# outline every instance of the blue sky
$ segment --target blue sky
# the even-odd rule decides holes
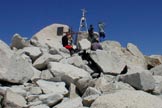
[[[37,32],[46,26],[51,24],[56,23],[66,24],[72,27],[74,31],[78,31],[80,19],[82,14],[80,9],[85,8],[88,12],[86,16],[88,25],[93,24],[95,28],[95,31],[98,31],[97,26],[98,21],[104,21],[106,24],[105,32],[106,32],[107,39],[112,40],[119,41],[124,48],[130,42],[134,44],[146,55],[158,54],[162,55],[162,47],[161,49],[162,44],[161,40],[162,40],[162,0],[0,0],[0,39],[4,41],[10,45],[12,37],[15,33],[19,33],[21,36],[30,38]]]

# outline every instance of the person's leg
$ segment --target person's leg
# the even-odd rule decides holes
[[[73,48],[69,49],[70,54],[71,56],[75,53]]]

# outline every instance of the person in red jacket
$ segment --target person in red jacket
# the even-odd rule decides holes
[[[74,50],[72,44],[72,37],[70,33],[68,32],[65,33],[67,34],[62,37],[62,43],[63,47],[64,47],[69,50],[71,57],[74,53]]]

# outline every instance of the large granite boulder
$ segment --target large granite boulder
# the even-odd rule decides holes
[[[149,71],[144,71],[144,72],[129,74],[127,74],[121,77],[121,80],[124,82],[129,84],[135,88],[140,90],[149,91],[154,89],[155,85],[155,81],[152,75]]]
[[[28,63],[28,62],[18,55],[13,53],[7,45],[1,41],[0,42],[0,56],[1,54],[0,61],[0,80],[1,80],[13,83],[24,83],[30,80],[33,75],[33,71],[34,71],[31,64]]]
[[[90,108],[162,108],[161,105],[162,107],[162,101],[161,99],[157,97],[142,91],[135,91],[123,90],[115,93],[103,95],[97,98],[92,104]]]
[[[120,43],[116,41],[112,41],[109,40],[101,42],[101,44],[104,51],[105,49],[105,51],[118,54],[120,56],[122,56],[124,54],[122,50],[122,47]]]
[[[131,43],[128,43],[127,46],[128,53],[127,51],[128,56],[127,54],[125,58],[127,62],[128,60],[129,62],[130,63],[142,66],[142,67],[147,68],[147,64],[144,56],[140,50],[139,50],[137,46]],[[128,54],[129,51],[130,54]]]
[[[62,37],[66,31],[67,33],[69,29],[70,28],[66,25],[60,24],[54,24],[50,25],[44,28],[37,33],[32,37],[31,41],[38,46],[48,46],[58,48],[62,47],[61,41]]]
[[[115,53],[111,53],[110,51],[110,53],[102,50],[97,50],[99,51],[95,51],[90,54],[90,55],[92,59],[101,69],[103,73],[116,74],[120,74],[126,65],[123,60],[122,60],[120,56],[116,55]]]
[[[30,42],[25,40],[25,39],[18,34],[14,34],[13,38],[12,39],[11,48],[15,48],[14,47],[18,49],[22,49],[22,48],[30,46]]]
[[[56,62],[50,62],[48,66],[50,70],[53,74],[53,75],[58,76],[60,76],[63,80],[67,82],[68,84],[73,83],[77,80],[81,78],[87,77],[85,78],[91,78],[90,74],[86,71],[82,69],[76,67],[68,64],[64,64]]]

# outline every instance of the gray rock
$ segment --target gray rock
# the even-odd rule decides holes
[[[83,68],[85,64],[84,63],[81,57],[76,55],[75,57],[75,55],[67,59],[66,60],[67,63],[75,66],[79,68]],[[64,62],[66,61],[62,62],[62,63],[66,63]]]
[[[97,90],[97,89],[92,87],[88,87],[84,93],[82,97],[82,98],[92,95],[101,95],[101,92]]]
[[[23,99],[25,98],[20,95],[9,90],[7,90],[6,95],[5,95],[3,103],[4,103],[5,108],[22,108],[27,105],[25,104],[27,103],[25,99]]]
[[[156,84],[153,92],[154,94],[158,95],[162,94],[162,80],[160,83]]]
[[[86,39],[81,39],[83,40],[80,40],[78,45],[79,47],[79,49],[84,50],[89,50],[91,47],[91,42]]]
[[[151,71],[153,75],[158,75],[162,76],[162,64],[160,65],[159,65],[155,67],[150,70]]]
[[[103,91],[103,87],[107,85],[108,84],[109,84],[107,80],[106,81],[105,77],[102,77],[98,78],[95,82],[95,88],[98,90]]]
[[[62,58],[62,56],[60,55],[52,55],[47,53],[45,54],[44,54],[34,61],[33,66],[36,68],[41,70],[46,68],[48,63],[53,61],[54,62],[59,62]]]
[[[32,60],[33,61],[35,61],[42,53],[40,49],[41,48],[35,47],[26,47],[22,49],[24,53],[28,55]]]
[[[115,41],[106,40],[108,41],[101,42],[101,43],[103,50],[104,50],[110,53],[110,52],[113,53],[118,54],[116,55],[122,56],[124,54],[122,50],[121,44],[119,42]]]
[[[16,93],[24,97],[26,96],[26,92],[28,91],[26,91],[24,86],[22,85],[18,86],[13,86],[7,89],[10,90],[12,92]]]
[[[157,59],[161,62],[159,63],[162,63],[162,55],[152,55],[149,57]]]
[[[104,77],[101,77],[96,80],[95,84],[95,88],[100,91],[102,91],[100,92],[106,94],[107,93],[111,93],[115,92],[119,90],[134,90],[134,88],[129,85],[129,84],[116,81],[115,79],[111,81],[111,82],[106,79],[104,75]]]
[[[77,90],[75,85],[72,83],[70,84],[69,93],[69,98],[72,99],[74,98],[79,97],[76,90]]]
[[[152,58],[148,56],[145,56],[145,57],[147,64],[148,69],[150,69],[161,64],[160,60],[156,58]]]
[[[140,73],[144,71],[145,71],[147,70],[143,67],[139,65],[131,64],[130,63],[128,67],[127,65],[127,74]]]
[[[41,87],[33,87],[33,86],[29,88],[29,94],[27,95],[37,95],[42,94],[42,92],[40,88]]]
[[[54,106],[55,105],[63,99],[63,95],[59,94],[55,94],[51,93],[53,94],[40,95],[39,98],[43,103],[49,106]]]
[[[162,80],[162,76],[157,75],[153,75],[154,81],[155,79],[155,84],[159,84]]]
[[[127,48],[133,55],[138,57],[142,59],[145,59],[143,54],[142,53],[138,48],[138,47],[131,43],[128,43],[127,46]]]
[[[147,63],[143,55],[135,45],[131,44],[129,44],[130,49],[128,50],[129,49],[124,49],[123,47],[122,51],[124,52],[124,55],[120,57],[126,62],[124,63],[128,64],[126,65],[131,68],[135,66],[136,67],[140,67],[144,69],[147,69]]]
[[[105,51],[99,50],[94,52],[93,51],[90,55],[91,57],[95,62],[95,64],[96,62],[101,69],[102,69],[103,73],[116,74],[120,74],[126,65],[122,59],[121,58],[121,57],[115,54],[109,53]]]
[[[49,107],[45,104],[42,104],[40,105],[28,107],[31,108],[51,108]]]
[[[26,99],[28,103],[30,103],[35,102],[39,100],[40,102],[39,98],[38,100],[39,95],[29,95],[32,93],[27,93]],[[31,106],[30,104],[29,106]],[[41,103],[42,103],[42,102],[41,101]]]
[[[24,53],[20,54],[20,55],[23,59],[27,61],[31,64],[32,64],[32,62],[31,58]]]
[[[30,46],[30,42],[25,40],[25,39],[18,34],[14,34],[13,38],[12,39],[11,48],[15,48],[14,47],[18,49],[21,49],[25,47],[29,47]]]
[[[75,108],[82,107],[83,106],[82,101],[82,100],[79,96],[78,98],[70,99],[65,102],[63,102],[53,107],[54,108]]]
[[[94,87],[95,85],[95,80],[87,78],[82,78],[78,80],[75,82],[77,88],[82,95],[86,90],[88,87]]]
[[[34,73],[31,79],[33,81],[40,79],[41,73],[42,72],[36,69],[37,68],[32,67],[33,69],[33,73]]]
[[[68,64],[64,64],[56,62],[50,62],[48,66],[53,75],[57,76],[61,76],[61,77],[67,84],[74,83],[75,81],[75,80],[86,77],[87,78],[91,78],[90,74],[84,70]]]
[[[162,76],[160,76],[154,75],[153,77],[155,80],[155,87],[153,92],[155,95],[159,95],[162,94]]]
[[[91,105],[99,96],[97,93],[96,95],[92,95],[85,97],[84,97],[82,102],[84,106],[90,107]]]
[[[0,103],[2,103],[3,98],[4,97],[0,95]],[[0,105],[0,108],[2,108],[2,105]]]
[[[49,54],[56,55],[56,54],[60,54],[60,52],[55,48],[53,47],[49,49]]]
[[[27,106],[26,105],[27,108],[33,106],[37,106],[43,104],[42,101],[41,101],[37,100],[39,101],[29,102]]]
[[[52,79],[53,77],[53,76],[49,70],[43,70],[41,73],[40,78],[46,80]]]
[[[153,77],[149,71],[145,71],[145,72],[130,74],[129,74],[122,76],[121,80],[124,82],[129,84],[137,89],[146,91],[153,90],[155,86],[155,81]]]
[[[97,98],[92,104],[90,108],[162,108],[161,105],[162,107],[162,101],[161,99],[157,97],[142,91],[135,91],[123,90],[115,93],[103,95]]]
[[[1,95],[5,96],[7,89],[11,87],[4,86],[0,86],[0,95]]]
[[[47,93],[61,94],[65,95],[69,92],[68,91],[65,87],[65,83],[63,82],[54,82],[42,80],[39,80],[36,82],[43,91],[44,93],[49,94]]]
[[[18,55],[13,53],[10,49],[4,42],[0,41],[0,56],[1,54],[0,63],[0,68],[1,66],[0,73],[0,80],[9,81],[7,82],[16,83],[24,83],[28,81],[32,77],[33,73],[33,69],[31,65],[31,64]]]

